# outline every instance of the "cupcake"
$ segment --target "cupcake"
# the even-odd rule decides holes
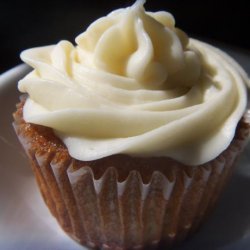
[[[138,0],[133,6],[123,9],[119,9],[96,21],[84,32],[77,37],[75,46],[67,41],[62,41],[55,45],[30,49],[21,54],[22,60],[35,69],[18,83],[19,90],[24,93],[14,115],[14,129],[28,157],[42,195],[49,209],[65,232],[79,243],[90,248],[107,249],[140,249],[163,246],[165,250],[183,240],[197,229],[208,215],[231,174],[235,162],[246,143],[250,129],[246,84],[249,81],[245,72],[233,59],[220,50],[200,41],[188,38],[186,34],[175,26],[175,20],[171,14],[163,11],[155,12],[146,12],[143,6],[144,1]]]

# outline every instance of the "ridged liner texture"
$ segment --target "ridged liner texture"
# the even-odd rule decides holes
[[[235,137],[228,149],[215,159],[203,165],[194,167],[186,166],[166,157],[148,158],[139,158],[122,155],[117,155],[91,162],[84,162],[73,159],[68,155],[67,151],[49,129],[36,125],[26,124],[22,118],[22,103],[17,106],[18,110],[14,115],[14,127],[20,141],[26,151],[42,195],[49,209],[66,233],[79,243],[90,248],[101,249],[141,249],[162,247],[167,250],[177,243],[184,240],[187,236],[197,230],[201,223],[208,216],[224,186],[231,175],[235,161],[243,147],[249,135],[250,126],[249,111],[239,123]]]

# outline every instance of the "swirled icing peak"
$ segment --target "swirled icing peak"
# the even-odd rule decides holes
[[[193,51],[187,49],[188,38],[183,32],[175,28],[175,21],[172,15],[166,12],[146,13],[143,6],[144,1],[137,1],[134,5],[126,9],[118,10],[111,13],[106,17],[100,18],[89,27],[87,31],[77,37],[76,42],[78,45],[79,55],[79,59],[81,63],[104,71],[134,79],[152,89],[161,85],[172,86],[176,77],[179,80],[174,84],[179,84],[185,86],[193,85],[198,80],[200,73],[200,63],[198,55]]]
[[[167,156],[189,165],[198,165],[213,159],[228,147],[234,136],[236,127],[246,108],[246,91],[245,84],[247,77],[241,68],[223,52],[207,44],[188,38],[186,34],[175,27],[175,20],[170,13],[162,11],[154,13],[144,11],[144,1],[137,1],[133,6],[115,11],[91,24],[87,30],[76,38],[76,46],[67,41],[61,41],[55,45],[30,49],[21,54],[21,59],[35,69],[19,82],[19,91],[28,93],[28,98],[25,103],[23,115],[26,122],[47,126],[53,129],[66,145],[71,156],[80,160],[93,160],[119,153],[145,157],[150,156]]]

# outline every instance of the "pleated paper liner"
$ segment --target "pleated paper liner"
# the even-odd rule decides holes
[[[37,135],[32,125],[26,124],[20,116],[20,110],[14,114],[15,120],[14,126],[17,134],[28,156],[39,187],[45,201],[50,210],[66,233],[81,244],[90,248],[105,249],[138,249],[161,246],[165,249],[169,249],[173,245],[183,240],[197,229],[211,211],[218,197],[232,172],[235,160],[243,148],[250,129],[249,120],[243,119],[239,124],[235,138],[227,150],[214,160],[197,167],[189,167],[167,158],[138,158],[121,155],[117,155],[90,162],[83,162],[72,159],[64,150],[58,150],[55,142],[49,142],[45,145],[41,134]]]

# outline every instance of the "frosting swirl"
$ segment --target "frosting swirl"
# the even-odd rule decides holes
[[[109,155],[121,153],[140,156],[168,156],[188,165],[198,165],[213,159],[227,148],[234,136],[236,127],[246,108],[246,76],[240,67],[224,53],[209,45],[187,37],[185,33],[175,27],[175,20],[171,14],[163,11],[153,13],[144,11],[143,1],[138,1],[132,6],[125,9],[119,9],[96,21],[83,33],[76,38],[77,47],[66,41],[62,41],[55,45],[30,49],[21,54],[21,59],[35,69],[19,82],[19,90],[29,94],[24,107],[24,120],[28,122],[51,127],[66,145],[72,157],[81,160],[95,160]]]

